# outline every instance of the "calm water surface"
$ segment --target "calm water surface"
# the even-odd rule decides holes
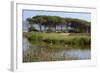
[[[67,48],[65,49],[60,48],[62,49],[56,49],[48,48],[47,46],[43,46],[39,45],[38,46],[35,44],[33,44],[33,45],[29,43],[27,39],[24,37],[23,40],[23,62],[32,62],[47,61],[51,61],[66,60],[79,60],[90,59],[91,57],[91,51],[92,50],[88,49],[83,50],[79,48],[78,50],[78,48],[68,49]]]

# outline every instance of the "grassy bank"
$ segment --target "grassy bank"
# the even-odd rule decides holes
[[[73,35],[74,34],[64,33],[47,33],[41,32],[43,33],[39,32],[26,32],[23,34],[27,39],[28,37],[28,39],[31,43],[37,41],[43,42],[49,44],[56,44],[67,45],[65,44],[70,45],[90,45],[91,41],[91,39],[90,35],[85,34],[81,33],[83,34],[79,33],[81,34],[77,33]]]

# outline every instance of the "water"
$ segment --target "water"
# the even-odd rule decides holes
[[[27,39],[24,37],[23,40],[23,62],[33,62],[48,61],[53,61],[68,60],[82,60],[91,59],[91,50],[89,49],[84,49],[84,50],[77,48],[75,48],[71,49],[73,48],[69,49],[65,48],[55,49],[45,46],[47,45],[43,46],[34,44],[33,45],[29,43]]]

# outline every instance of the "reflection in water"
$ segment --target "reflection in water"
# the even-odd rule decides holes
[[[82,49],[71,49],[67,48],[69,49],[65,48],[55,49],[56,48],[51,48],[46,45],[39,45],[41,44],[37,45],[38,44],[31,45],[26,38],[23,38],[23,62],[32,62],[47,61],[51,61],[66,60],[75,60],[90,59],[91,57],[91,53],[90,49],[80,50]]]

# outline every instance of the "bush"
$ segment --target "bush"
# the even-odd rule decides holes
[[[32,27],[28,28],[28,30],[29,32],[34,31],[39,31],[33,27]]]

